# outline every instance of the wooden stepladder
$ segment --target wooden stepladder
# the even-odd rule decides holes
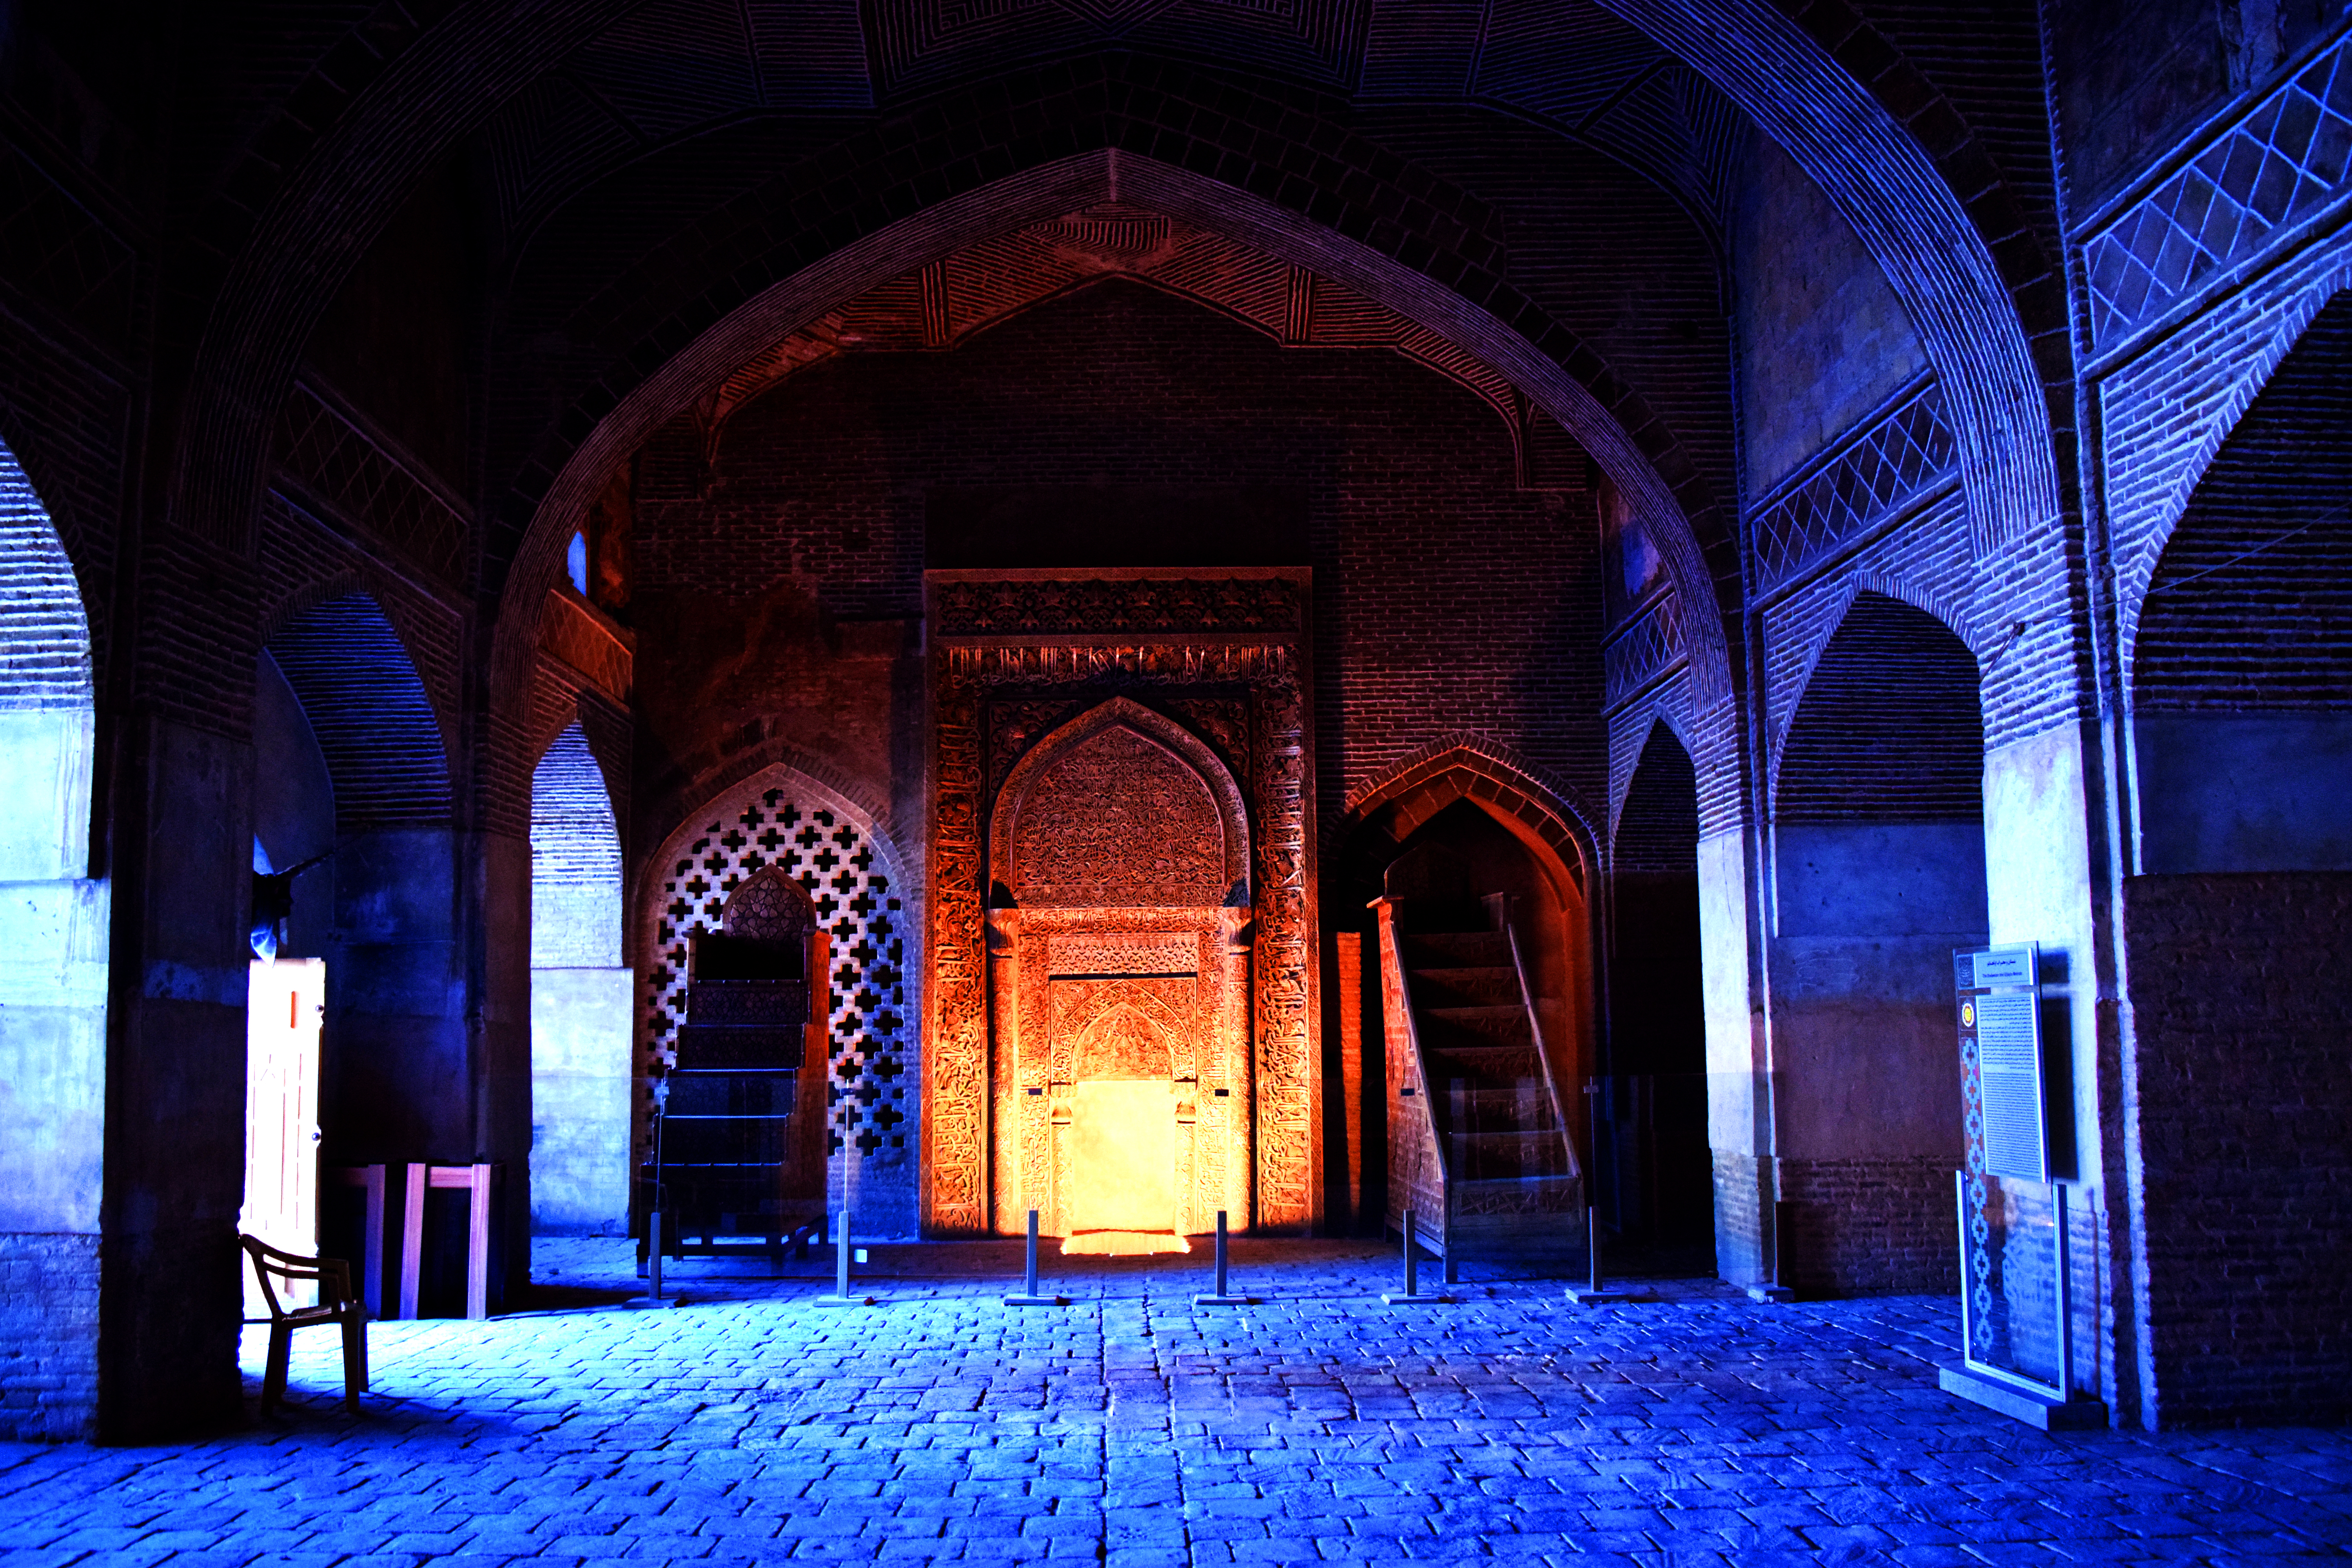
[[[248,981],[245,1194],[238,1228],[282,1251],[306,1256],[317,1254],[319,1238],[319,1077],[320,1026],[324,998],[324,962],[310,959],[253,962]],[[270,1316],[248,1268],[243,1273],[246,1317]],[[289,1306],[315,1305],[315,1285],[304,1285],[308,1296],[284,1303]]]

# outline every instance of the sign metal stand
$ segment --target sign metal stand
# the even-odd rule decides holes
[[[1968,1131],[1969,1169],[1956,1172],[1956,1210],[1961,1266],[1962,1361],[1938,1369],[1943,1390],[2045,1429],[2106,1426],[2105,1403],[2076,1397],[2073,1385],[2072,1293],[2068,1202],[2063,1180],[2052,1168],[2043,1042],[2040,1021],[2039,945],[2029,943],[1955,952],[1960,1049],[1965,1095],[1975,1112]],[[1981,1324],[1974,1303],[1969,1186],[1972,1178],[1983,1182],[2015,1181],[2047,1186],[2051,1198],[2053,1232],[2052,1256],[2056,1377],[2048,1382],[1979,1357]]]

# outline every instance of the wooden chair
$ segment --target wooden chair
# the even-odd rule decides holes
[[[341,1259],[307,1258],[279,1250],[249,1235],[240,1235],[241,1245],[252,1261],[270,1315],[270,1333],[261,1399],[262,1413],[268,1414],[282,1398],[288,1376],[292,1331],[302,1327],[337,1323],[342,1328],[347,1405],[356,1410],[360,1395],[369,1385],[364,1328],[367,1319],[366,1305],[351,1289],[349,1266]],[[318,1280],[321,1298],[320,1305],[289,1309],[280,1306],[273,1278],[284,1283]]]

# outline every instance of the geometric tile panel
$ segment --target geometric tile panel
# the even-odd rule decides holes
[[[1888,415],[1831,454],[1819,467],[1763,506],[1755,524],[1761,585],[1768,587],[1780,584],[1948,472],[1954,466],[1957,447],[1942,413],[1940,391],[1932,382]]]
[[[2336,192],[2352,164],[2352,38],[2315,59],[2256,105],[2245,119],[2089,242],[2085,253],[2095,342],[2105,347],[2137,325],[2156,316],[2208,276],[2260,249],[2276,230],[2305,216]]]
[[[1612,710],[1645,688],[1682,655],[1683,647],[1677,623],[1677,598],[1671,591],[1654,601],[1629,624],[1612,634],[1602,646],[1605,707]]]
[[[446,584],[463,582],[467,526],[464,519],[366,436],[299,383],[281,409],[273,446],[281,472],[351,521],[395,545]]]
[[[648,978],[647,1054],[666,1070],[674,1058],[677,1026],[686,1022],[690,932],[719,929],[725,900],[743,880],[772,862],[796,879],[815,900],[819,928],[831,934],[829,1152],[854,1140],[863,1155],[906,1149],[905,1079],[908,1031],[905,965],[909,918],[865,833],[832,810],[803,808],[783,789],[769,788],[715,803],[661,876],[653,947],[656,958]]]

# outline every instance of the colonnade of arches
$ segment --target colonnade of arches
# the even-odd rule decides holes
[[[642,847],[724,794],[712,773],[661,779],[681,809],[630,839],[591,722],[538,723],[549,600],[586,505],[631,456],[759,351],[860,291],[939,266],[962,244],[1109,201],[1173,216],[1342,282],[1503,376],[1589,453],[1610,500],[1663,554],[1675,612],[1654,664],[1611,694],[1612,800],[1587,803],[1492,756],[1360,792],[1346,855],[1435,900],[1469,888],[1533,900],[1563,1074],[1652,1085],[1594,1118],[1580,1149],[1621,1237],[1711,1247],[1725,1275],[1821,1289],[1949,1288],[1948,1180],[1962,1121],[1950,1024],[1952,950],[2039,936],[2054,950],[2075,1181],[2098,1184],[2088,1371],[2156,1416],[2226,1414],[2245,1393],[2209,1372],[2238,1304],[2174,1284],[2199,1267],[2186,1232],[2284,1255],[2289,1231],[2261,1217],[2289,1152],[2309,1204],[2336,1205],[2352,1182],[2322,1122],[2347,1096],[2325,1037],[2341,988],[2269,980],[2250,956],[2341,928],[2352,847],[2335,777],[2352,756],[2351,559],[2340,432],[2352,402],[2352,305],[2339,293],[2304,326],[2139,563],[2074,560],[2074,356],[2051,260],[1961,116],[1850,12],[1611,2],[1610,14],[1696,72],[1793,158],[1843,215],[1901,300],[1955,426],[1957,501],[1915,518],[1937,594],[1851,561],[1811,618],[1755,604],[1722,475],[1597,348],[1504,277],[1503,245],[1452,216],[1479,204],[1383,154],[1318,192],[1281,171],[1356,133],[1252,99],[1222,145],[1181,102],[1112,119],[1056,107],[1041,134],[976,90],[947,101],[1006,132],[990,158],[900,147],[902,125],[865,130],[839,145],[866,177],[811,185],[803,170],[727,200],[704,256],[644,262],[534,395],[546,416],[483,419],[512,450],[485,481],[455,630],[422,630],[398,577],[325,574],[268,613],[250,615],[270,425],[332,294],[431,163],[619,14],[617,5],[546,7],[521,21],[464,6],[341,110],[324,149],[210,209],[231,249],[190,359],[144,567],[255,640],[205,639],[201,615],[148,643],[137,583],[93,595],[16,458],[0,450],[0,1113],[36,1132],[0,1152],[0,1243],[94,1325],[59,1343],[58,1430],[140,1434],[234,1402],[231,1105],[246,983],[228,959],[329,965],[318,1079],[322,1156],[333,1163],[503,1158],[516,1174],[507,1235],[624,1228],[643,1040]],[[2277,1326],[2249,1358],[2317,1367],[2304,1329],[2347,1307],[2338,1275],[2296,1261],[2262,1285]],[[879,1052],[833,1135],[886,1149],[898,1095]],[[180,724],[154,695],[178,679],[219,710]],[[1097,73],[1112,86],[1190,68],[1121,55]],[[2246,1092],[2230,1116],[2203,1089],[2221,1074]],[[2065,577],[2039,598],[2011,588],[2040,571]],[[224,574],[189,568],[182,552],[217,551]]]

